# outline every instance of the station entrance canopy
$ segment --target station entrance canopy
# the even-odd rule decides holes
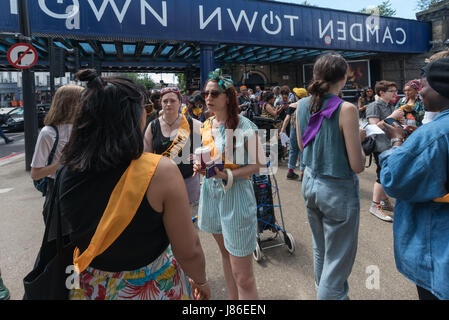
[[[373,16],[364,14],[262,0],[63,0],[29,0],[31,27],[33,35],[33,43],[39,54],[39,60],[35,70],[47,70],[49,63],[49,38],[53,39],[53,43],[66,49],[78,48],[83,66],[93,57],[99,61],[103,71],[180,72],[192,66],[201,67],[203,75],[215,66],[228,63],[249,64],[265,64],[296,61],[315,56],[327,51],[336,51],[348,58],[357,58],[375,53],[424,53],[430,50],[431,24],[411,20]],[[5,55],[10,46],[21,40],[14,35],[19,31],[17,0],[1,0],[0,6],[0,64],[4,71],[9,68]]]

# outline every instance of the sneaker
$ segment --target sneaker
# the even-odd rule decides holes
[[[391,203],[389,199],[387,197],[387,199],[380,201],[380,203],[382,207],[382,209],[387,211],[394,212],[394,208]]]
[[[13,139],[9,139],[5,141],[5,144],[8,144],[13,142],[14,140]]]
[[[371,214],[384,221],[391,222],[393,222],[393,218],[384,212],[384,209],[382,209],[382,205],[380,203],[378,204],[373,203],[371,206],[370,211]]]
[[[9,291],[5,286],[3,283],[1,276],[0,279],[0,300],[9,300],[10,296],[10,292]]]
[[[297,180],[299,177],[299,175],[293,172],[288,172],[287,177],[288,180]]]

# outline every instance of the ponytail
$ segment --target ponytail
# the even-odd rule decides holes
[[[315,113],[320,111],[324,99],[323,99],[325,94],[329,91],[330,87],[330,83],[324,80],[317,80],[312,82],[312,84],[308,87],[308,91],[311,95],[312,96],[311,101],[311,113]]]

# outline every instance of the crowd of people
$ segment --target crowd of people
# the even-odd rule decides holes
[[[385,221],[394,222],[395,259],[398,270],[417,286],[420,299],[449,299],[449,262],[447,254],[449,239],[448,171],[449,145],[449,58],[440,53],[429,60],[421,79],[408,81],[403,89],[405,96],[399,99],[397,83],[382,80],[373,88],[364,88],[355,105],[343,100],[341,92],[347,81],[348,64],[340,54],[328,53],[318,58],[314,65],[312,82],[308,88],[275,87],[266,89],[241,87],[237,90],[232,80],[224,76],[220,69],[211,72],[203,90],[183,95],[176,86],[149,93],[143,87],[124,77],[103,77],[90,69],[80,71],[76,76],[86,86],[68,85],[58,88],[38,139],[33,159],[31,176],[33,180],[48,179],[43,215],[46,228],[54,227],[51,201],[59,201],[58,212],[64,223],[64,233],[75,247],[74,264],[80,274],[79,287],[70,289],[69,299],[211,299],[211,291],[206,274],[206,258],[192,220],[192,207],[198,205],[198,228],[212,235],[220,251],[229,299],[259,299],[251,257],[257,245],[257,203],[251,178],[267,165],[258,126],[249,117],[248,109],[260,117],[272,120],[273,128],[278,129],[279,138],[288,137],[288,180],[302,180],[302,193],[313,238],[314,276],[318,299],[348,300],[348,280],[356,257],[360,214],[360,192],[358,174],[364,171],[367,156],[371,154],[375,161],[377,174],[370,213]],[[0,299],[7,298],[9,294],[0,277]],[[371,126],[377,126],[383,133],[367,134]],[[96,241],[107,236],[113,238],[107,243]],[[294,172],[299,163],[299,175]],[[115,224],[104,222],[112,218]],[[389,197],[396,199],[395,207]]]

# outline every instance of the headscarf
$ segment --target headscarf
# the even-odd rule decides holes
[[[218,84],[220,88],[224,91],[234,86],[234,84],[232,80],[224,77],[220,68],[218,68],[214,71],[211,71],[208,76],[209,79],[214,81],[218,81]]]
[[[406,88],[407,86],[413,89],[418,92],[422,90],[421,84],[419,80],[412,80],[408,82],[405,85]]]

